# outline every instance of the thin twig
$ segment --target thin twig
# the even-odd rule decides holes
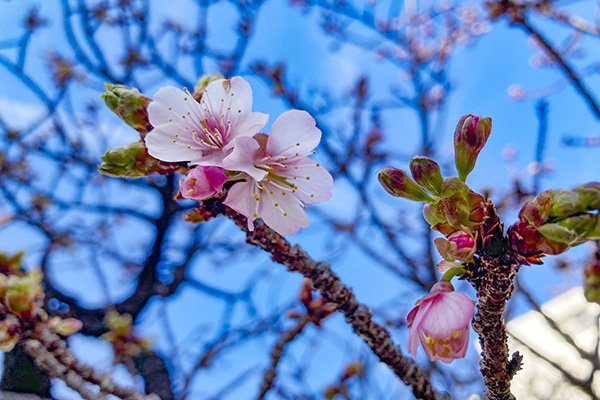
[[[287,331],[280,337],[270,354],[271,358],[269,368],[265,371],[257,399],[258,400],[264,400],[267,393],[273,386],[277,373],[277,367],[283,355],[286,346],[294,340],[303,330],[312,319],[308,313],[302,317],[294,327]]]

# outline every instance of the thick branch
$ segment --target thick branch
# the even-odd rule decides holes
[[[255,227],[253,231],[248,231],[246,218],[229,208],[224,206],[217,200],[209,200],[205,205],[214,215],[223,214],[235,222],[246,234],[248,243],[252,244],[270,253],[273,260],[286,266],[289,271],[300,273],[311,281],[314,288],[320,293],[324,300],[336,306],[336,310],[342,313],[355,332],[362,338],[380,360],[391,368],[394,373],[407,385],[411,388],[415,396],[419,399],[445,400],[450,398],[447,394],[438,392],[434,389],[427,377],[415,361],[405,357],[393,342],[388,331],[381,325],[373,321],[371,310],[358,302],[352,290],[343,284],[327,263],[317,262],[307,255],[302,248],[297,245],[293,246],[280,235],[267,226],[260,220],[255,221]]]
[[[515,373],[520,367],[520,355],[516,354],[509,360],[508,338],[503,314],[507,303],[511,297],[514,290],[514,280],[520,265],[510,258],[507,253],[508,245],[507,240],[503,233],[502,226],[492,203],[488,201],[485,205],[486,214],[479,232],[479,239],[478,248],[482,249],[474,265],[473,276],[468,279],[477,291],[478,302],[476,315],[473,320],[473,328],[479,335],[479,339],[482,350],[481,355],[480,368],[485,382],[484,400],[514,400],[510,390],[510,383]]]

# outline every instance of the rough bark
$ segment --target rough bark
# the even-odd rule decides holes
[[[507,303],[511,297],[514,289],[514,281],[520,266],[510,254],[508,240],[504,234],[502,225],[492,203],[485,203],[485,217],[478,233],[478,247],[479,251],[472,267],[472,275],[468,279],[477,291],[478,304],[477,309],[473,322],[473,328],[478,334],[481,347],[481,356],[480,367],[485,386],[483,400],[510,400],[515,399],[510,390],[511,379],[520,367],[521,357],[517,352],[509,360],[509,353],[506,328],[503,315]]]

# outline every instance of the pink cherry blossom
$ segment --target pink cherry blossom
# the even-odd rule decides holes
[[[440,281],[433,286],[429,294],[418,301],[416,305],[408,314],[407,320],[410,331],[408,339],[408,346],[410,352],[415,358],[420,341],[430,361],[440,360],[445,363],[450,363],[455,359],[464,357],[468,347],[470,321],[474,313],[474,303],[465,295],[459,292],[455,292],[453,287],[449,282]]]
[[[145,138],[146,145],[150,154],[160,160],[170,162],[188,161],[196,165],[222,166],[222,160],[231,152],[234,138],[245,136],[253,136],[265,126],[268,120],[268,115],[251,111],[252,107],[252,91],[248,83],[241,77],[235,77],[230,80],[221,79],[211,82],[202,93],[200,102],[196,101],[189,92],[173,87],[165,87],[160,89],[148,107],[149,120],[154,128]]]
[[[179,183],[181,195],[185,198],[201,201],[201,200],[205,200],[213,196],[218,192],[223,189],[224,184],[227,180],[227,177],[223,169],[218,167],[210,167],[198,166],[189,171],[185,179],[180,179]]]
[[[266,224],[282,235],[291,235],[310,224],[305,213],[305,204],[321,202],[329,199],[332,194],[333,178],[325,169],[309,157],[320,141],[322,132],[316,127],[315,121],[306,111],[292,110],[282,114],[273,124],[270,135],[260,134],[254,138],[246,137],[238,137],[235,142],[234,151],[222,162],[225,169],[242,172],[238,175],[243,181],[236,183],[230,190],[224,203],[248,218],[248,228],[252,230],[254,220],[260,216]]]

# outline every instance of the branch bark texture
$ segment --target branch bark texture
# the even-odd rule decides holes
[[[476,315],[473,320],[473,328],[478,333],[480,344],[482,349],[481,354],[480,369],[485,383],[484,400],[511,400],[515,399],[510,390],[511,380],[521,365],[521,357],[517,352],[509,360],[508,338],[503,314],[507,303],[514,292],[514,280],[521,265],[511,257],[507,238],[504,234],[502,225],[492,202],[487,202],[484,207],[485,216],[478,233],[478,249],[481,249],[472,268],[472,276],[468,279],[477,291],[478,302]]]

